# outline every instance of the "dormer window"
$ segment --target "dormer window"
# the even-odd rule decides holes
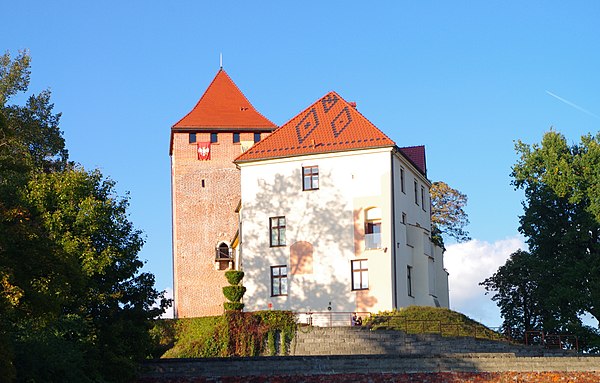
[[[218,141],[218,133],[211,133],[211,141],[209,142],[213,143],[217,143]]]

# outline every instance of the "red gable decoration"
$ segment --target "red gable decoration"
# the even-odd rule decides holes
[[[197,145],[198,160],[210,160],[211,158],[210,153],[211,155],[211,143],[209,142],[198,142]]]

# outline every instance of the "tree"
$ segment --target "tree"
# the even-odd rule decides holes
[[[526,331],[540,329],[543,315],[539,306],[540,297],[537,295],[541,292],[538,284],[539,278],[533,276],[539,272],[539,263],[527,252],[518,250],[511,254],[505,265],[501,266],[495,274],[480,283],[489,292],[495,292],[492,298],[500,308],[501,314],[504,319],[502,327],[504,332],[509,334],[516,339],[523,338]]]
[[[103,178],[99,171],[87,172],[79,167],[56,173],[39,173],[29,184],[27,198],[34,216],[38,219],[51,245],[52,250],[47,259],[43,259],[47,269],[39,276],[33,276],[31,297],[40,296],[51,303],[44,314],[52,313],[57,318],[43,324],[41,331],[48,327],[57,332],[55,326],[59,325],[68,328],[69,332],[61,337],[61,341],[68,339],[67,345],[78,345],[72,349],[74,356],[85,355],[87,371],[110,381],[119,381],[131,377],[130,373],[135,371],[135,363],[146,356],[150,340],[148,332],[151,320],[162,313],[162,308],[153,308],[154,301],[163,297],[153,288],[154,277],[147,273],[139,273],[143,263],[136,257],[143,244],[141,233],[128,221],[126,212],[128,200],[114,195],[114,182]],[[20,355],[25,359],[45,360],[45,357],[29,350],[26,355]],[[51,310],[53,306],[59,308],[58,312]],[[41,375],[42,371],[33,371]]]
[[[581,143],[569,146],[561,134],[551,131],[544,135],[541,144],[527,145],[519,141],[516,145],[516,150],[520,157],[513,168],[513,185],[525,191],[524,213],[520,218],[520,232],[525,236],[529,249],[527,268],[508,277],[499,271],[508,269],[510,260],[491,278],[486,279],[483,283],[488,291],[494,291],[502,311],[502,305],[523,306],[520,301],[506,292],[513,291],[507,288],[500,289],[503,285],[510,286],[514,289],[529,280],[534,287],[532,295],[539,314],[538,329],[546,331],[580,333],[591,347],[598,339],[598,331],[584,326],[580,318],[586,313],[600,320],[600,217],[597,213],[599,195],[594,193],[600,183],[600,152],[598,148],[600,137],[584,136]],[[504,323],[509,324],[521,320],[519,310],[503,312]]]
[[[460,242],[471,240],[465,228],[469,223],[468,217],[464,209],[467,203],[467,196],[459,191],[450,187],[449,185],[440,181],[433,183],[430,189],[432,209],[431,219],[432,221],[432,239],[435,244],[443,248],[444,246],[442,235],[446,235]]]
[[[141,234],[127,218],[128,199],[117,195],[114,190],[115,183],[97,171],[88,171],[70,162],[59,125],[60,114],[54,114],[48,91],[30,97],[24,106],[6,104],[10,97],[26,89],[29,81],[29,56],[22,52],[13,62],[8,53],[0,57],[0,375],[6,381],[84,382],[102,381],[113,382],[130,381],[138,360],[147,356],[151,339],[148,331],[152,320],[161,314],[168,305],[162,294],[154,290],[154,276],[140,271],[143,264],[137,257],[144,241]],[[161,302],[160,307],[153,307],[157,300]]]

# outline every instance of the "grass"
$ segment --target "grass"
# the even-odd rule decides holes
[[[364,324],[374,330],[383,329],[391,329],[413,334],[420,333],[435,333],[445,336],[467,336],[486,339],[499,340],[504,339],[502,335],[497,332],[490,329],[478,322],[460,313],[445,308],[441,308],[421,306],[411,306],[397,310],[382,312],[372,315]]]

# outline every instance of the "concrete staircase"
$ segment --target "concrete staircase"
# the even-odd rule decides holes
[[[290,355],[299,356],[328,355],[432,355],[482,353],[510,354],[514,356],[527,356],[531,357],[548,356],[575,356],[574,352],[570,351],[545,349],[539,346],[526,346],[503,341],[496,341],[466,337],[444,337],[438,334],[407,334],[401,331],[387,330],[378,330],[372,331],[363,327],[334,327],[330,328],[312,327],[304,327],[299,329],[291,346]]]

